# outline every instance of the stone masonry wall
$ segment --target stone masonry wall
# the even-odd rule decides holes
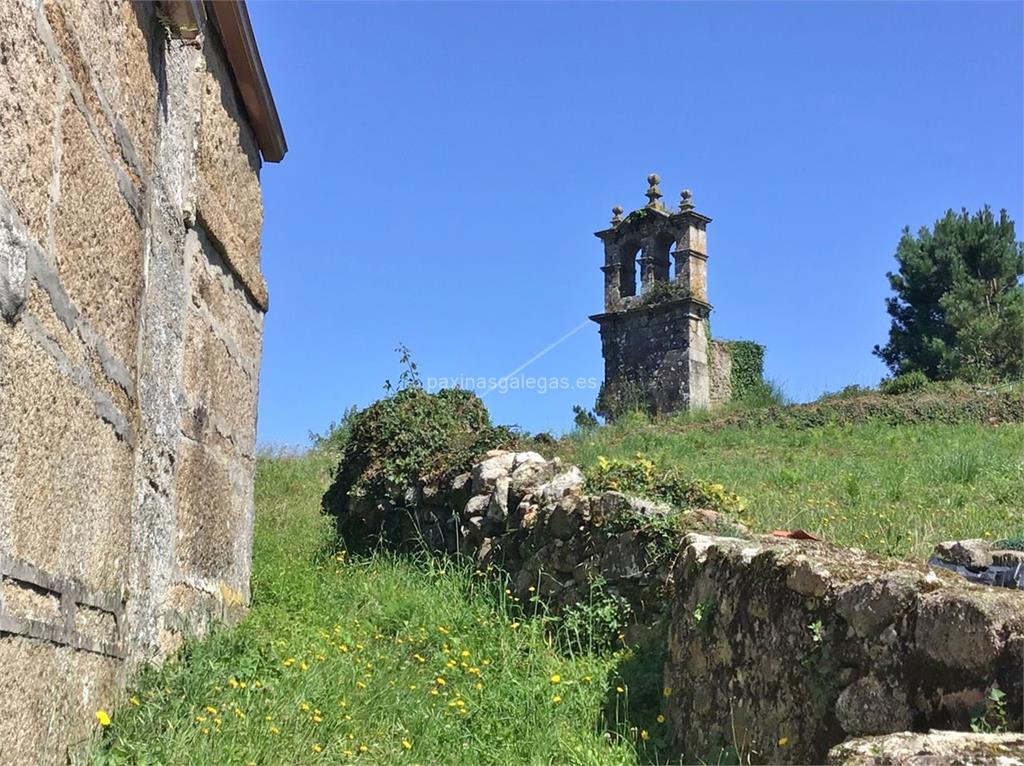
[[[492,565],[508,577],[511,594],[525,602],[537,596],[556,612],[588,599],[594,582],[629,606],[627,640],[648,643],[662,635],[653,625],[668,625],[664,709],[675,746],[685,762],[716,762],[738,756],[744,763],[824,763],[832,747],[845,741],[902,731],[955,730],[941,741],[966,749],[989,746],[969,733],[971,721],[996,685],[1006,695],[1007,726],[1019,732],[1024,700],[1024,591],[973,585],[949,571],[869,555],[820,542],[755,535],[725,515],[697,508],[682,510],[612,491],[589,495],[579,468],[529,452],[494,451],[449,483],[389,487],[385,497],[359,497],[349,502],[349,512],[361,521],[368,540],[383,539],[401,549],[466,555],[483,569]]]
[[[708,357],[708,363],[710,398],[711,407],[715,408],[727,403],[732,399],[733,392],[732,379],[732,355],[726,342],[715,340],[709,342]]]
[[[0,719],[0,764],[58,763],[95,722],[94,710],[112,705],[134,663],[167,655],[187,633],[241,613],[248,598],[256,397],[266,290],[259,267],[260,158],[214,31],[208,29],[199,46],[167,39],[150,3],[11,0],[0,4],[0,382],[0,697],[7,712]]]
[[[690,758],[712,758],[722,748],[734,748],[744,761],[776,763],[823,763],[830,748],[850,738],[934,729],[967,731],[994,686],[1006,694],[1007,725],[1019,732],[1024,695],[1024,591],[975,585],[950,572],[872,557],[862,552],[815,542],[764,537],[750,540],[689,534],[673,572],[674,593],[664,686],[672,690],[667,713],[677,747]]]

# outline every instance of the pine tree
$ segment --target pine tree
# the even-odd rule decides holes
[[[924,226],[915,238],[905,227],[897,249],[898,272],[886,274],[896,296],[887,299],[887,310],[892,318],[888,345],[873,349],[895,375],[917,370],[936,380],[957,378],[977,382],[1024,378],[1024,287],[1020,284],[1024,269],[1024,244],[1016,241],[1014,223],[1002,209],[997,221],[988,205],[973,216],[964,209],[959,215],[950,210],[934,224],[933,231]]]

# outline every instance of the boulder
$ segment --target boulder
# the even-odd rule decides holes
[[[537,488],[533,494],[541,505],[554,505],[565,496],[581,492],[585,484],[585,477],[578,467],[573,465],[555,476]]]
[[[482,494],[493,490],[498,478],[508,476],[512,471],[516,457],[516,453],[496,450],[488,453],[488,457],[472,467],[472,493],[477,494]]]
[[[465,505],[461,514],[461,519],[469,519],[476,516],[483,516],[487,513],[491,500],[491,495],[487,494],[483,495],[476,495],[469,498]]]
[[[503,524],[508,517],[510,480],[508,476],[499,476],[496,481],[488,503],[486,515],[487,519],[497,524]]]
[[[906,731],[884,735],[852,739],[829,750],[827,763],[836,766],[1024,766],[1024,734],[1016,733],[996,734],[934,730],[923,733]]]
[[[986,567],[992,565],[992,549],[990,544],[983,539],[969,539],[963,540],[942,542],[934,547],[934,556],[939,559],[948,563],[974,568]]]

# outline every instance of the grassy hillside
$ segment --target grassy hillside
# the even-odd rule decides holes
[[[383,554],[355,561],[335,554],[332,535],[318,509],[329,467],[321,457],[260,459],[257,475],[257,506],[252,611],[240,627],[188,645],[180,658],[142,676],[127,702],[111,714],[113,720],[87,758],[94,764],[126,764],[509,763],[627,764],[650,760],[660,739],[656,700],[661,697],[657,657],[644,665],[624,651],[599,654],[572,652],[566,643],[549,637],[543,618],[530,619],[537,606],[511,601],[495,578],[429,560],[401,560]],[[631,721],[627,711],[643,708],[647,714]]]
[[[940,540],[969,537],[1006,538],[1024,534],[1024,390],[1020,386],[989,391],[957,388],[893,397],[870,392],[806,405],[689,418],[677,417],[652,422],[640,416],[563,439],[557,447],[562,456],[583,466],[594,464],[599,456],[624,459],[639,454],[677,466],[692,477],[720,483],[741,496],[747,508],[741,519],[757,531],[800,528],[840,544],[854,546],[885,555],[921,558]]]
[[[434,559],[399,558],[382,553],[361,559],[338,554],[334,533],[319,509],[332,461],[317,452],[301,457],[264,457],[258,462],[252,611],[242,625],[188,645],[179,658],[143,675],[109,725],[85,757],[94,764],[537,763],[664,763],[664,724],[659,721],[661,656],[655,651],[582,651],[535,604],[517,602],[507,594],[496,573],[479,573]],[[638,417],[539,446],[587,467],[605,458],[631,458],[638,453],[737,492],[746,500],[741,519],[755,529],[804,528],[834,541],[890,555],[924,557],[936,541],[954,537],[1024,537],[1024,391],[1018,387],[991,395],[974,392],[887,398],[871,393],[801,407],[674,418],[653,422]]]

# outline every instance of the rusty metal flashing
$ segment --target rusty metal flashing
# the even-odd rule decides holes
[[[220,36],[239,91],[264,160],[268,162],[280,162],[287,151],[287,144],[255,39],[246,5],[245,0],[208,0],[207,7]]]
[[[124,600],[113,594],[103,594],[90,591],[79,580],[51,575],[31,564],[0,552],[0,580],[9,580],[20,586],[26,585],[50,594],[59,599],[61,622],[53,622],[31,619],[9,613],[0,597],[0,634],[7,633],[69,646],[75,649],[120,659],[125,657],[123,640],[124,618]],[[111,615],[115,623],[115,640],[110,643],[80,633],[74,626],[79,605]]]

